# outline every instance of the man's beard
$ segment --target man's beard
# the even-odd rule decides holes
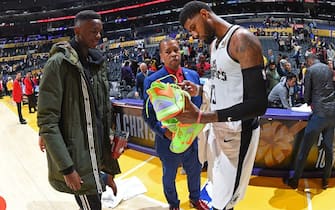
[[[204,43],[209,44],[211,44],[215,38],[215,34],[213,33],[214,34],[210,34],[207,36],[206,37],[204,40]]]
[[[205,23],[204,26],[205,31],[208,33],[205,37],[204,42],[204,43],[209,44],[211,44],[215,38],[215,33],[207,23]]]

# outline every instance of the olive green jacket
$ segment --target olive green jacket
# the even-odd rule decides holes
[[[62,42],[54,45],[50,52],[50,57],[45,66],[39,89],[37,118],[39,129],[39,134],[45,141],[48,164],[49,176],[49,182],[58,191],[76,194],[92,194],[101,193],[105,187],[99,175],[101,171],[114,175],[120,173],[120,169],[117,160],[112,159],[111,154],[111,147],[109,138],[109,134],[111,126],[111,104],[109,98],[109,89],[107,77],[107,69],[105,60],[100,51],[93,49],[89,50],[89,56],[92,60],[90,67],[92,78],[93,90],[88,88],[88,82],[84,75],[84,70],[77,53],[68,42]],[[62,171],[72,166],[77,171],[84,182],[80,190],[75,192],[66,186]],[[96,117],[101,117],[103,124],[100,128],[102,132],[98,136],[98,129]]]

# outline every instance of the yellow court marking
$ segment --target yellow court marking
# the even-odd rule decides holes
[[[22,112],[23,118],[27,120],[29,126],[35,130],[37,132],[38,132],[37,119],[36,117],[37,113],[38,112],[33,113],[29,113],[28,106],[27,104],[23,105],[22,103]],[[18,116],[17,112],[17,108],[16,104],[12,99],[12,98],[8,96],[4,96],[2,100],[1,98],[0,101],[1,101],[17,115],[15,116]]]

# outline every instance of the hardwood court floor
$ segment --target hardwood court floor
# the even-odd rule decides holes
[[[79,210],[71,195],[60,193],[52,189],[48,183],[47,176],[47,168],[45,154],[40,151],[37,145],[38,136],[36,122],[36,114],[28,114],[27,105],[23,106],[23,116],[28,120],[28,125],[23,125],[19,124],[15,105],[11,101],[7,96],[0,101],[0,196],[6,199],[8,210]],[[330,186],[326,191],[320,188],[320,179],[301,179],[298,191],[292,190],[283,185],[280,178],[259,177],[254,176],[250,179],[250,183],[244,200],[237,205],[234,210],[335,210],[335,202],[331,199],[335,199],[335,179],[330,179]],[[135,176],[141,180],[147,189],[147,192],[129,200],[123,201],[114,209],[119,210],[167,210],[168,208],[162,191],[161,178],[162,174],[161,165],[159,159],[153,156],[128,149],[119,159],[122,173],[115,178],[121,180]],[[181,202],[181,208],[185,210],[189,209],[186,176],[178,173],[176,181],[178,191]],[[206,181],[206,173],[202,172],[202,186]]]

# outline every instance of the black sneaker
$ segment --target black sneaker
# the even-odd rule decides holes
[[[290,178],[284,177],[283,179],[283,183],[287,185],[293,189],[297,189],[298,187],[299,180],[294,178]]]

